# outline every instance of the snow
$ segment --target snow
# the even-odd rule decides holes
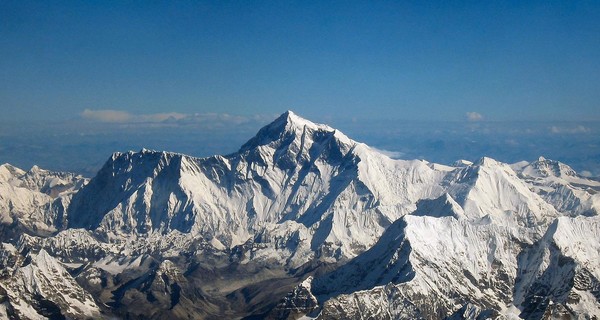
[[[570,257],[576,260],[582,267],[587,268],[592,272],[597,279],[600,279],[600,252],[600,222],[600,217],[579,217],[573,218],[565,217],[561,217],[556,220],[556,231],[551,238],[561,251],[563,255]]]
[[[142,268],[151,256],[159,260],[159,272],[179,272],[176,259],[207,254],[227,256],[236,250],[246,250],[237,262],[246,266],[257,264],[295,270],[315,260],[340,265],[323,277],[313,276],[300,281],[296,289],[319,296],[322,317],[350,317],[355,316],[401,318],[424,316],[419,310],[432,310],[448,316],[463,311],[473,316],[489,307],[509,318],[517,318],[530,302],[532,292],[543,286],[577,294],[581,299],[568,305],[582,314],[597,315],[598,305],[589,289],[564,288],[564,278],[572,274],[586,280],[588,272],[600,280],[600,224],[597,216],[600,208],[600,183],[580,176],[565,164],[544,158],[510,165],[485,157],[475,162],[460,160],[450,166],[418,160],[395,160],[326,125],[312,123],[289,111],[264,128],[233,155],[197,158],[180,154],[143,149],[138,152],[115,153],[91,182],[73,175],[51,172],[35,167],[27,172],[7,164],[0,166],[0,211],[7,224],[14,218],[30,229],[56,233],[51,236],[21,235],[16,246],[3,243],[3,250],[17,254],[32,249],[32,264],[18,268],[18,277],[2,285],[9,285],[21,313],[35,319],[37,312],[29,307],[27,292],[55,290],[72,292],[82,298],[77,302],[57,297],[64,306],[72,304],[87,314],[96,314],[98,308],[57,259],[73,267],[96,268],[115,276]],[[573,264],[560,265],[567,257]],[[558,293],[554,300],[561,304]]]
[[[583,214],[590,215],[597,215],[600,211],[600,182],[577,175],[575,171],[568,166],[557,161],[545,159],[541,157],[537,161],[521,165],[512,165],[531,189],[540,194],[549,203],[555,207],[558,211],[571,216]]]
[[[69,173],[53,172],[40,169],[36,166],[27,172],[8,164],[2,164],[0,168],[0,221],[9,224],[15,220],[29,232],[35,234],[44,235],[57,230],[56,225],[61,222],[56,220],[63,214],[65,208],[69,203],[71,196],[87,181],[83,177]]]
[[[40,296],[49,301],[59,306],[64,314],[73,317],[98,317],[101,312],[89,293],[85,292],[69,274],[59,262],[42,249],[39,253],[32,255],[30,253],[31,263],[16,270],[10,282],[8,283],[0,283],[8,289],[9,302],[17,314],[23,318],[34,319],[44,319],[31,305],[36,296]]]
[[[93,266],[106,271],[112,274],[116,275],[121,273],[129,267],[129,264],[125,262],[116,260],[114,258],[108,257],[101,260],[97,261],[93,263]],[[134,267],[135,266],[139,264],[133,263]]]

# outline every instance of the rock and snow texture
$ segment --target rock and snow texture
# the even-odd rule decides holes
[[[296,318],[451,319],[581,317],[600,317],[600,269],[599,182],[582,177],[563,163],[542,158],[532,163],[505,164],[486,157],[474,162],[462,160],[448,166],[419,161],[394,160],[326,125],[313,123],[287,111],[231,155],[202,158],[149,150],[113,154],[91,181],[73,175],[54,173],[34,167],[28,173],[9,165],[0,166],[0,213],[4,230],[19,229],[1,240],[9,242],[0,253],[2,295],[13,298],[0,303],[0,315],[18,312],[42,318],[45,306],[68,317],[95,317],[102,310],[118,317],[171,318],[216,318],[221,317]],[[30,276],[49,265],[56,278]],[[79,298],[79,303],[68,308],[64,291]],[[48,296],[48,286],[62,292]]]
[[[142,150],[138,153],[114,154],[93,180],[74,197],[68,211],[69,227],[93,229],[109,238],[118,238],[124,235],[143,235],[175,231],[214,240],[228,248],[247,243],[267,243],[277,251],[272,256],[288,256],[291,264],[304,263],[307,259],[317,256],[338,259],[352,258],[374,243],[386,227],[399,217],[412,211],[417,200],[441,195],[441,188],[436,185],[444,176],[420,161],[404,161],[392,160],[351,139],[330,127],[315,124],[288,112],[264,128],[235,154],[200,159],[178,154]]]
[[[28,255],[29,263],[21,267],[16,266],[12,273],[0,280],[0,293],[8,314],[8,318],[25,319],[38,319],[67,317],[81,319],[92,319],[100,317],[101,313],[92,296],[80,287],[75,280],[57,260],[52,257],[42,249],[39,253]]]
[[[547,202],[551,204],[559,211],[567,215],[597,215],[600,211],[600,181],[590,180],[577,175],[575,171],[567,165],[553,160],[549,160],[542,157],[532,163],[522,162],[512,165],[519,173],[522,178],[534,191],[542,196]]]
[[[570,317],[583,316],[589,318],[600,315],[600,271],[598,263],[600,259],[600,220],[596,217],[560,217],[549,227],[544,237],[535,243],[532,247],[522,251],[519,255],[519,271],[515,288],[514,303],[523,311],[522,316],[526,318],[540,318],[550,314],[555,316]]]
[[[35,234],[46,235],[63,227],[66,219],[65,211],[69,204],[71,196],[87,182],[83,177],[67,173],[60,173],[44,170],[35,166],[28,171],[24,171],[9,164],[2,164],[0,168],[0,224],[5,225],[14,225],[26,232]],[[5,228],[0,227],[0,237],[7,238],[13,235],[5,233]]]

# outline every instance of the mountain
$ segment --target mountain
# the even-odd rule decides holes
[[[65,211],[69,204],[72,195],[87,183],[87,179],[75,174],[55,172],[41,169],[35,166],[28,171],[24,171],[9,164],[2,164],[0,168],[0,240],[4,241],[23,232],[36,235],[48,235],[60,229],[65,225],[66,219]]]
[[[3,248],[0,252],[0,316],[31,318],[224,318],[307,318],[448,319],[583,317],[600,317],[598,193],[600,183],[580,176],[565,164],[541,158],[531,163],[506,164],[486,157],[474,162],[462,160],[448,166],[420,160],[394,160],[326,125],[316,124],[288,111],[263,128],[234,154],[202,158],[150,150],[113,154],[93,179],[34,168],[27,172],[6,164],[0,167],[0,207]],[[77,297],[77,304],[67,297]]]
[[[4,265],[5,272],[10,273],[0,281],[0,292],[3,301],[0,312],[5,318],[28,319],[38,319],[64,317],[83,319],[92,319],[100,317],[101,313],[92,296],[80,287],[75,280],[66,270],[63,265],[42,249],[36,254],[28,254],[25,259],[30,262],[22,266],[17,263],[10,265]],[[3,256],[11,255],[18,256],[13,247],[5,244],[2,250]]]
[[[550,317],[578,317],[591,318],[598,315],[600,299],[598,281],[598,243],[600,227],[598,218],[580,217],[576,218],[560,217],[549,228],[542,238],[534,240],[514,229],[492,224],[473,224],[447,216],[437,217],[407,215],[394,223],[371,249],[343,266],[312,282],[312,286],[323,307],[320,318],[358,318],[370,309],[369,316],[382,319],[407,318],[437,319],[447,317],[466,308],[476,308],[472,318],[511,318],[540,319]]]
[[[597,215],[600,211],[600,182],[593,180],[587,179],[577,175],[575,171],[567,165],[553,160],[548,160],[541,156],[538,160],[531,163],[523,162],[512,165],[523,180],[549,203],[553,205],[558,211],[568,215],[586,215],[590,216]]]
[[[260,131],[235,154],[200,159],[178,154],[143,150],[137,153],[114,154],[87,186],[74,196],[68,211],[69,227],[93,230],[108,239],[155,234],[167,234],[173,231],[200,237],[229,249],[246,244],[272,247],[273,253],[261,252],[267,258],[287,257],[291,266],[297,267],[308,259],[323,256],[337,260],[351,258],[373,244],[390,223],[413,209],[415,200],[440,194],[441,189],[434,187],[442,175],[419,161],[394,161],[326,126],[314,124],[288,112]]]

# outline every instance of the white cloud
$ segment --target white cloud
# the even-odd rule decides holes
[[[139,115],[134,117],[135,120],[138,120],[138,122],[154,122],[175,121],[180,120],[185,118],[189,116],[187,114],[172,112],[170,113],[163,113],[149,114],[145,114]]]
[[[566,133],[569,134],[586,133],[590,133],[591,129],[582,125],[579,125],[575,127],[567,127],[553,126],[550,128],[550,132],[556,134]]]
[[[392,151],[383,149],[379,149],[371,146],[370,148],[377,152],[378,152],[387,156],[393,159],[399,159],[404,156],[404,153],[397,151]]]
[[[162,125],[195,124],[205,124],[213,126],[235,125],[252,122],[263,122],[272,120],[277,116],[271,115],[252,115],[248,116],[232,115],[225,113],[200,113],[190,114],[174,112],[163,113],[135,114],[126,111],[106,109],[98,110],[85,109],[80,115],[85,120],[96,122],[123,124],[145,125],[144,124],[153,126]]]
[[[132,115],[128,112],[115,110],[95,110],[85,109],[81,114],[81,118],[92,121],[114,123],[122,123],[130,121],[132,119]]]
[[[477,112],[467,112],[466,115],[468,121],[480,121],[484,119],[483,115]]]
[[[580,172],[580,175],[584,177],[592,177],[592,173],[590,171],[584,170]]]
[[[115,123],[155,123],[169,121],[175,121],[183,119],[190,116],[186,114],[173,112],[167,113],[141,114],[133,114],[126,111],[106,109],[100,110],[85,109],[81,114],[81,117],[87,120],[100,122]]]

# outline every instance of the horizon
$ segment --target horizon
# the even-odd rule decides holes
[[[203,116],[197,115],[176,119],[144,115],[131,116],[125,120],[101,117],[52,122],[47,122],[33,130],[14,124],[0,127],[0,163],[9,163],[26,170],[35,164],[45,169],[80,173],[92,178],[109,156],[116,152],[138,151],[144,148],[154,150],[180,153],[196,157],[232,154],[257,133],[259,129],[282,115],[263,115],[250,117],[212,114]],[[581,175],[589,177],[600,177],[600,133],[596,121],[493,121],[485,120],[473,121],[463,120],[459,121],[427,120],[416,121],[388,119],[357,121],[347,118],[314,120],[299,114],[297,115],[312,122],[325,124],[342,132],[355,141],[362,142],[393,158],[409,160],[416,159],[448,165],[460,159],[475,161],[482,157],[490,157],[502,162],[534,161],[541,156],[570,165]]]

